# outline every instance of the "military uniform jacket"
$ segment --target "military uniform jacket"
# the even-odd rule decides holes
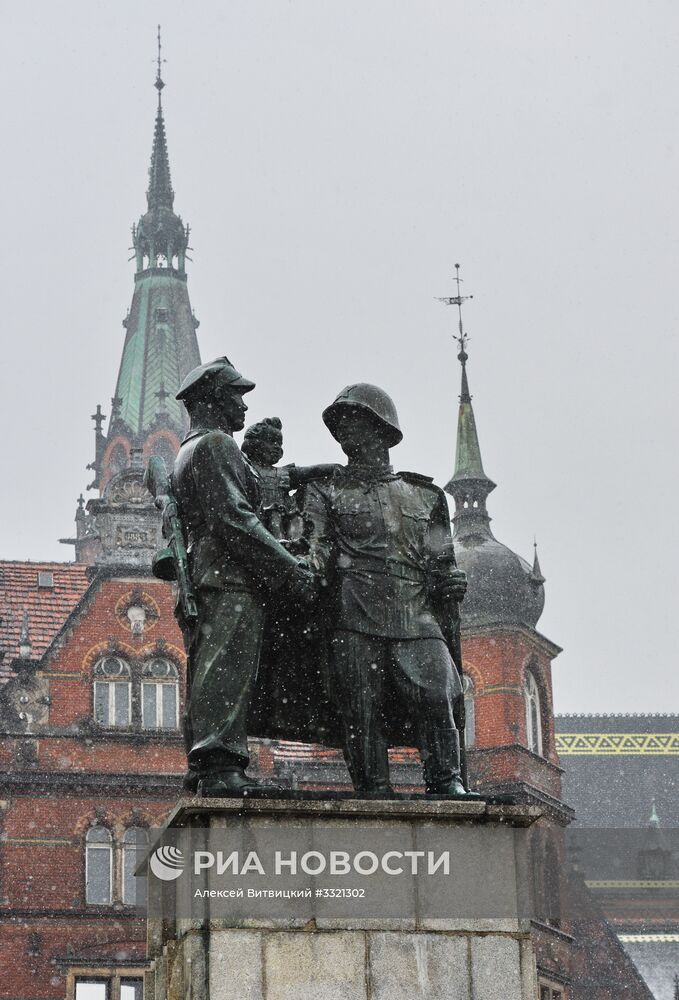
[[[223,589],[233,587],[248,590],[262,586],[275,591],[298,562],[268,531],[257,516],[260,500],[257,476],[231,435],[219,430],[193,431],[183,442],[174,464],[172,483],[181,521],[186,533],[190,572],[194,587]]]
[[[334,627],[390,639],[444,638],[433,608],[429,585],[429,569],[444,547],[452,544],[447,504],[442,490],[425,477],[407,473],[362,471],[339,467],[331,481],[312,482],[306,489],[305,510],[314,522],[310,557],[313,567],[325,577],[328,588],[328,616]]]

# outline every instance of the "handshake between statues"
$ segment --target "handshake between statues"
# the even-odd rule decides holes
[[[435,796],[469,796],[465,767],[459,609],[467,579],[456,567],[445,495],[427,476],[393,471],[388,451],[403,438],[393,400],[379,387],[362,383],[346,387],[321,416],[346,456],[346,465],[278,466],[283,455],[281,421],[271,417],[248,428],[240,449],[232,435],[245,427],[245,395],[255,388],[224,356],[189,373],[176,394],[188,411],[190,426],[169,476],[160,459],[150,459],[146,482],[163,514],[163,532],[167,546],[154,560],[154,574],[177,582],[177,617],[183,632],[188,664],[184,733],[189,771],[184,785],[202,796],[238,796],[276,792],[248,775],[248,736],[278,737],[341,747],[356,794],[363,796],[391,796],[388,747],[416,745],[422,757],[425,793]]]

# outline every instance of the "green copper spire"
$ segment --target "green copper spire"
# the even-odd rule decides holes
[[[158,105],[156,115],[147,194],[147,211],[132,229],[133,244],[138,275],[161,269],[172,269],[183,276],[189,237],[189,227],[184,225],[181,218],[173,211],[174,195],[171,183],[169,160],[162,105],[161,93],[165,85],[161,75],[161,47],[159,26],[158,37],[157,73],[154,85],[158,93]]]
[[[458,339],[461,348],[458,354],[462,369],[460,403],[458,421],[455,466],[455,471],[450,483],[462,480],[488,480],[483,467],[475,419],[469,387],[466,366],[468,358],[466,347],[467,338],[464,333]]]
[[[154,85],[158,92],[158,104],[156,116],[151,162],[149,173],[149,187],[147,193],[147,201],[149,210],[164,208],[173,209],[174,194],[171,185],[169,161],[162,106],[161,92],[165,85],[161,76],[161,51],[160,26],[158,26],[158,42],[157,73]]]
[[[464,330],[462,316],[462,304],[474,296],[462,296],[461,291],[460,264],[455,264],[456,295],[439,299],[446,304],[458,306],[458,335],[456,339],[460,348],[458,356],[462,368],[460,402],[458,417],[455,468],[454,473],[444,489],[455,498],[457,513],[473,519],[480,525],[488,525],[489,520],[485,507],[486,497],[496,486],[486,475],[483,467],[466,366],[468,359],[466,348],[468,338]]]
[[[185,429],[185,414],[182,405],[173,397],[187,372],[200,363],[196,332],[198,323],[193,314],[188,296],[185,264],[189,230],[175,212],[161,95],[165,85],[161,75],[162,53],[159,26],[157,45],[157,69],[154,83],[158,96],[147,197],[148,209],[133,229],[136,269],[134,295],[130,309],[123,323],[126,333],[108,435],[109,441],[118,432],[136,446],[144,446],[150,435],[169,431],[178,446]]]

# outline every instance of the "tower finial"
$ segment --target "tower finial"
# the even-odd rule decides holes
[[[534,536],[534,557],[531,575],[531,581],[539,586],[545,583],[546,579],[542,573],[538,556],[537,545],[537,541]]]
[[[466,371],[466,362],[469,358],[465,348],[469,339],[464,330],[462,312],[462,306],[465,301],[472,299],[474,295],[462,295],[461,291],[460,264],[456,262],[454,279],[456,283],[457,295],[447,297],[438,297],[438,301],[448,305],[456,305],[458,309],[458,335],[454,337],[460,348],[458,355],[462,368],[462,380],[460,402],[471,402]]]
[[[159,99],[160,103],[161,92],[165,85],[161,76],[161,64],[166,61],[166,60],[161,57],[162,48],[161,43],[161,27],[159,23],[157,30],[157,73],[154,85],[158,91]]]

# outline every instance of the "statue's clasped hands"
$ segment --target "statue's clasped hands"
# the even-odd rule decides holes
[[[318,578],[311,570],[307,561],[303,559],[297,559],[297,565],[289,572],[285,585],[286,595],[290,600],[309,605],[313,604],[318,596],[320,584]]]

